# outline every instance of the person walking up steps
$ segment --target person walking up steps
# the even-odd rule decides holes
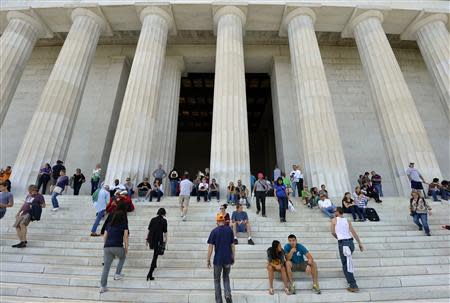
[[[207,242],[208,244],[207,267],[211,269],[211,257],[214,250],[214,258],[213,262],[214,274],[215,298],[215,303],[222,303],[221,276],[223,275],[224,294],[226,303],[232,303],[232,299],[229,275],[230,275],[231,266],[234,264],[235,256],[235,247],[233,241],[233,232],[230,227],[225,225],[225,218],[221,213],[216,216],[217,227],[212,230]]]
[[[6,213],[7,209],[8,208],[13,207],[14,203],[14,201],[13,194],[8,191],[7,187],[7,183],[3,181],[0,181],[0,219],[2,219]]]
[[[96,233],[96,231],[99,225],[101,220],[105,215],[106,211],[106,207],[110,200],[110,196],[109,187],[108,185],[103,183],[102,187],[98,193],[97,199],[94,203],[94,206],[97,212],[96,213],[96,219],[92,227],[90,236],[97,237],[95,236],[100,236],[100,235]]]
[[[119,260],[114,277],[114,280],[121,280],[125,276],[121,273],[128,251],[129,233],[128,226],[127,213],[122,210],[116,210],[110,224],[107,227],[104,236],[104,264],[101,279],[101,284],[100,293],[103,293],[107,291],[107,281],[110,269],[110,268],[115,257],[119,258]]]
[[[253,188],[253,192],[255,196],[257,210],[256,214],[262,213],[262,217],[266,217],[266,207],[265,202],[268,189],[268,187],[264,179],[264,177],[262,173],[258,173],[258,179],[255,183]]]
[[[186,217],[189,205],[190,196],[194,185],[189,179],[189,174],[186,172],[183,179],[180,183],[179,188],[180,186],[179,202],[182,220],[186,222]]]
[[[360,239],[353,227],[351,223],[347,219],[343,217],[343,210],[341,207],[337,207],[335,212],[337,216],[331,220],[331,233],[338,241],[338,248],[344,274],[348,284],[347,290],[350,292],[358,292],[359,290],[358,286],[354,277],[354,271],[352,258],[352,254],[354,250],[354,243],[353,241],[355,238],[358,243],[361,252],[363,252],[364,248]]]
[[[150,249],[153,249],[153,256],[151,264],[149,271],[147,275],[147,281],[154,280],[153,273],[157,266],[157,262],[158,256],[163,254],[166,246],[167,240],[167,221],[165,218],[166,214],[166,210],[164,208],[160,208],[157,213],[157,216],[151,219],[148,228],[148,233],[147,237],[146,242]]]
[[[59,173],[60,175],[56,182],[56,186],[53,189],[51,199],[53,207],[52,211],[56,211],[59,210],[59,205],[57,197],[58,196],[63,194],[63,192],[66,192],[66,189],[69,184],[69,179],[66,175],[66,174],[65,170],[60,170]]]

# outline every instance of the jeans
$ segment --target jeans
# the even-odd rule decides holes
[[[279,215],[280,219],[285,219],[286,217],[286,210],[288,207],[288,201],[287,197],[278,197],[279,207]]]
[[[236,203],[236,198],[235,194],[228,194],[227,197],[227,202],[232,203]]]
[[[58,208],[59,206],[57,198],[58,195],[61,195],[55,192],[53,192],[51,198],[51,203],[52,201],[53,208]]]
[[[107,285],[107,280],[109,273],[111,265],[115,257],[119,257],[119,261],[116,270],[116,274],[121,274],[122,269],[126,258],[125,251],[126,250],[122,247],[105,247],[104,250],[104,265],[101,278],[101,287],[106,287]]]
[[[413,216],[413,220],[416,225],[420,228],[423,228],[424,229],[426,234],[429,234],[430,232],[430,231],[427,218],[427,213],[414,213]]]
[[[200,201],[200,197],[202,197],[203,195],[204,201],[204,202],[208,202],[207,201],[208,194],[207,191],[202,191],[198,190],[197,195],[197,199],[198,203]]]
[[[223,265],[214,265],[214,274],[215,296],[215,302],[217,303],[221,303],[223,302],[222,297],[221,287],[221,283],[220,279],[223,271],[223,281],[225,298],[230,298],[231,300],[231,292],[230,281],[229,276],[231,268],[231,264],[227,264]]]
[[[80,183],[75,183],[75,181],[73,185],[74,195],[79,195],[79,193],[82,185],[81,181]]]
[[[208,194],[208,200],[211,200],[211,197],[214,196],[217,198],[217,201],[221,200],[220,199],[220,192],[218,191],[210,191]]]
[[[325,208],[321,208],[321,209],[329,218],[333,218],[334,217],[334,213],[336,209],[336,206],[332,205],[332,206]]]
[[[356,281],[353,274],[347,271],[347,258],[343,253],[343,246],[348,246],[353,254],[355,247],[352,239],[346,239],[344,240],[340,240],[338,241],[338,245],[339,253],[342,265],[342,268],[347,282],[351,288],[358,288]]]
[[[450,196],[450,192],[444,189],[441,189],[440,192],[441,198],[446,201],[448,200]]]
[[[163,192],[159,190],[152,190],[150,193],[150,197],[149,201],[152,202],[152,198],[155,197],[157,198],[157,202],[160,202],[161,197],[163,196]]]
[[[383,197],[382,186],[382,184],[380,183],[378,184],[373,184],[373,186],[378,194],[380,196],[378,197]]]
[[[91,195],[98,189],[99,181],[98,179],[97,181],[91,180]]]
[[[265,203],[266,195],[265,191],[256,191],[255,193],[255,197],[257,210],[258,212],[261,211],[263,216],[266,214],[266,210]]]
[[[358,215],[359,219],[365,220],[366,219],[365,212],[365,208],[363,208],[356,206],[355,209],[356,207],[356,212]]]
[[[291,181],[292,195],[292,197],[296,197],[297,187],[297,183],[299,182]],[[301,194],[301,192],[299,192],[298,195],[299,197]]]
[[[176,180],[171,180],[170,183],[170,190],[171,196],[176,196],[177,191],[178,181]]]
[[[103,210],[99,212],[97,212],[96,217],[96,219],[92,227],[91,232],[91,233],[95,233],[97,229],[98,225],[99,227],[100,222],[104,215],[106,211],[107,210]]]
[[[37,183],[38,191],[42,185],[42,194],[45,195],[47,187],[47,185],[50,180],[50,175],[46,174],[42,174],[38,179],[38,185]]]
[[[440,193],[440,191],[438,190],[433,190],[432,189],[431,194],[433,198],[433,201],[439,201],[438,196]]]

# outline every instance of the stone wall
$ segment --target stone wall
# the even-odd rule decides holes
[[[385,193],[389,195],[398,194],[394,187],[381,133],[367,83],[356,48],[327,46],[320,48],[337,118],[337,122],[342,141],[351,183],[355,184],[359,173],[367,170],[376,169],[384,178]],[[74,138],[69,148],[68,170],[71,175],[77,166],[88,171],[86,175],[90,176],[90,168],[98,162],[104,162],[104,152],[108,153],[107,147],[111,134],[107,131],[116,125],[107,122],[114,117],[113,110],[116,102],[122,102],[111,96],[105,98],[102,94],[106,91],[114,91],[113,96],[120,96],[120,87],[124,88],[126,75],[114,75],[111,69],[115,56],[127,56],[131,59],[135,48],[131,46],[98,46],[73,134]],[[1,130],[0,159],[0,166],[13,164],[23,138],[43,88],[48,78],[59,51],[60,47],[36,47],[22,77]],[[423,120],[443,174],[447,178],[450,174],[449,143],[449,122],[446,118],[438,94],[418,49],[397,49],[395,53]],[[264,55],[264,47],[258,46],[262,58],[278,55],[271,51]],[[101,128],[90,127],[97,116],[102,118]],[[108,108],[108,115],[102,117],[102,108]],[[286,53],[284,47],[280,47],[280,53]],[[282,160],[285,164],[292,155]],[[272,73],[271,67],[263,72]],[[204,57],[204,61],[211,61],[210,57]],[[103,142],[97,142],[98,138],[103,138]],[[186,72],[190,72],[188,64]]]

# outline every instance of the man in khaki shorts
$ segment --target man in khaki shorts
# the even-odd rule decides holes
[[[295,284],[294,284],[292,272],[296,271],[300,271],[310,273],[312,277],[313,283],[312,289],[316,294],[320,294],[321,292],[318,281],[318,272],[317,265],[314,260],[311,254],[302,244],[298,243],[295,235],[292,234],[288,236],[288,242],[284,247],[286,258],[286,266],[288,278],[291,283],[291,287],[290,291],[295,294]],[[305,256],[307,260],[305,262]]]
[[[189,179],[189,173],[185,172],[182,180],[179,185],[180,189],[179,200],[181,215],[183,221],[186,221],[186,216],[188,209],[190,197],[193,188],[193,184]]]

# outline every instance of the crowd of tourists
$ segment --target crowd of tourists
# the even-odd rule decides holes
[[[338,240],[338,249],[344,275],[350,292],[358,292],[358,287],[353,272],[352,254],[355,248],[354,239],[358,244],[360,251],[364,250],[362,243],[351,223],[344,217],[344,213],[351,214],[353,221],[366,221],[373,214],[368,207],[371,198],[377,203],[382,203],[383,192],[381,176],[374,171],[360,174],[353,192],[345,192],[340,206],[336,206],[329,196],[326,185],[310,188],[305,183],[300,166],[294,164],[288,176],[276,167],[271,178],[261,173],[251,176],[249,188],[240,180],[228,184],[226,194],[226,203],[221,204],[216,219],[217,227],[213,229],[208,239],[207,267],[214,267],[214,278],[216,302],[222,302],[221,285],[221,277],[223,281],[226,302],[232,302],[229,275],[235,260],[235,245],[239,245],[238,234],[246,233],[248,245],[254,245],[252,234],[252,225],[244,206],[250,208],[253,202],[256,204],[256,214],[266,218],[266,197],[273,195],[278,203],[280,222],[285,223],[288,210],[295,211],[292,199],[296,198],[305,206],[311,209],[319,209],[330,221],[331,234]],[[187,171],[181,175],[174,169],[167,175],[161,164],[152,172],[153,182],[145,177],[136,187],[129,177],[122,182],[118,178],[110,185],[100,182],[102,175],[102,168],[97,164],[91,175],[91,193],[96,215],[91,231],[91,237],[104,236],[104,253],[100,292],[107,292],[107,280],[112,262],[115,258],[120,259],[113,279],[118,280],[123,279],[122,269],[128,252],[129,234],[127,213],[134,211],[133,197],[137,201],[156,199],[158,203],[164,195],[164,180],[168,177],[170,195],[178,196],[181,221],[186,221],[191,196],[198,201],[210,202],[213,196],[220,203],[220,187],[214,178],[210,178],[208,168],[191,179]],[[79,195],[82,185],[86,182],[86,178],[79,168],[71,177],[67,176],[63,161],[58,161],[54,166],[46,164],[40,170],[36,185],[30,185],[24,202],[17,213],[14,225],[20,242],[12,247],[24,249],[27,245],[27,228],[31,222],[40,220],[42,209],[46,207],[44,195],[50,182],[51,200],[54,212],[60,208],[58,197],[72,187],[74,195]],[[312,278],[312,289],[317,295],[321,293],[318,278],[318,267],[311,252],[291,233],[284,246],[276,239],[267,250],[267,269],[270,295],[274,294],[273,280],[275,272],[279,272],[284,286],[284,292],[289,295],[296,293],[293,272],[298,271],[310,273]],[[435,201],[448,200],[450,194],[448,181],[435,178],[430,183],[426,182],[418,170],[410,163],[406,173],[411,183],[410,212],[414,223],[430,237],[431,233],[427,216],[432,214],[431,204],[426,200],[427,194]],[[158,256],[163,255],[167,241],[167,230],[166,209],[160,208],[149,224],[146,242],[154,254],[146,280],[155,280],[153,274],[157,266]],[[12,170],[9,166],[0,171],[0,219],[4,217],[6,210],[14,205],[10,179]],[[231,215],[227,212],[229,204],[236,208]],[[103,218],[105,219],[99,235],[97,230]],[[429,185],[426,193],[423,184]],[[213,265],[210,262],[214,251]],[[446,224],[443,229],[450,229]]]

